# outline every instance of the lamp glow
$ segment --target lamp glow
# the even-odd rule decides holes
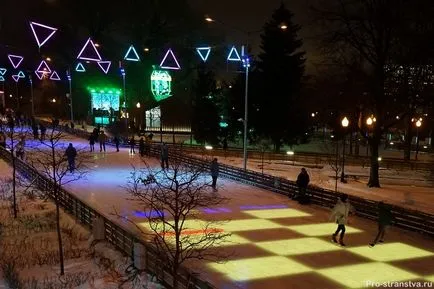
[[[34,22],[30,22],[30,26],[37,43],[39,47],[42,47],[55,33],[58,29],[53,27]],[[46,30],[50,30],[51,32],[46,36],[45,37],[43,41],[40,40],[36,32],[35,27],[38,27],[43,28]]]
[[[344,128],[348,127],[349,123],[349,121],[347,117],[344,117],[341,122],[342,127],[344,127]]]
[[[20,65],[23,60],[23,57],[18,55],[16,55],[8,54],[8,58],[12,65],[15,69]]]
[[[181,68],[172,50],[170,49],[169,48],[165,55],[163,59],[160,64],[160,67],[164,69],[178,70],[181,69]],[[173,62],[174,62],[175,66],[169,66],[165,64],[166,61],[169,56]]]
[[[369,126],[373,124],[373,119],[370,117],[368,117],[366,121],[366,124]]]
[[[421,127],[422,123],[422,122],[420,119],[416,121],[416,127],[419,127],[417,128]]]
[[[137,108],[140,108],[141,106],[141,105],[139,101],[136,105]]]
[[[286,154],[289,155],[293,155],[296,153],[293,151],[287,151]]]
[[[214,148],[212,146],[208,145],[206,145],[205,148],[207,150],[211,150]]]
[[[90,38],[89,38],[81,50],[77,58],[78,59],[93,61],[101,61],[102,59],[96,47],[97,47]],[[83,56],[83,52],[86,50],[89,45],[90,45],[92,50],[93,50],[93,55]]]

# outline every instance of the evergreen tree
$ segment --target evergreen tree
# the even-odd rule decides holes
[[[217,106],[215,101],[217,91],[215,77],[211,71],[208,71],[201,67],[198,71],[198,75],[195,87],[195,93],[193,97],[193,116],[192,129],[195,140],[199,143],[205,143],[216,144],[218,143],[219,125],[220,118],[218,112]]]
[[[305,53],[301,50],[302,44],[302,40],[298,38],[298,33],[301,27],[292,22],[293,15],[282,3],[279,8],[275,10],[270,21],[264,25],[264,31],[261,37],[261,46],[262,52],[259,56],[258,68],[262,75],[262,82],[261,86],[262,94],[257,101],[260,105],[260,111],[262,111],[262,119],[258,126],[258,132],[264,136],[270,138],[275,146],[275,150],[279,151],[282,144],[285,143],[293,144],[299,136],[305,132],[307,113],[304,113],[299,100],[299,94],[302,78],[304,74]]]

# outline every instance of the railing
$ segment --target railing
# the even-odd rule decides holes
[[[292,181],[282,178],[247,170],[245,171],[237,167],[221,164],[220,169],[221,173],[224,177],[262,188],[286,195],[290,195],[294,193],[298,190],[297,185]],[[392,212],[395,217],[395,225],[404,229],[414,231],[434,237],[434,215],[429,214],[392,205],[391,204]],[[321,206],[331,208],[336,202],[338,197],[344,193],[323,189],[315,186],[310,186],[307,191],[311,198],[312,203]],[[378,219],[378,202],[351,195],[351,202],[357,211],[357,215],[373,220]],[[171,158],[177,160],[196,166],[202,167],[208,171],[210,162],[187,154],[185,146],[181,146],[173,145],[169,150]],[[152,151],[154,155],[159,156],[159,151],[157,146],[153,146]],[[176,153],[172,152],[176,150]]]
[[[269,190],[288,196],[290,196],[298,191],[298,187],[295,182],[282,178],[247,170],[245,171],[237,167],[220,164],[220,172],[223,177],[238,181],[261,188]],[[392,213],[395,217],[395,221],[394,225],[401,228],[434,237],[434,215],[393,205],[390,205]],[[324,207],[330,208],[334,206],[337,200],[343,193],[324,189],[314,186],[310,186],[307,191],[312,203]],[[378,202],[354,196],[351,196],[350,200],[358,215],[364,218],[373,220],[377,220],[378,216]],[[201,167],[205,170],[209,170],[210,161],[192,157],[183,153],[183,148],[179,148],[176,152],[170,154],[170,158],[192,165]]]
[[[64,189],[60,187],[58,190],[58,200],[61,207],[83,225],[92,229],[94,218],[103,218],[105,227],[105,239],[122,252],[133,259],[134,257],[133,249],[134,243],[141,243],[145,248],[146,269],[149,273],[157,277],[158,281],[168,288],[171,288],[171,283],[173,276],[168,268],[164,268],[164,263],[159,259],[157,254],[151,244],[145,242],[139,237],[111,221],[100,212]],[[54,183],[49,179],[35,169],[16,157],[15,161],[17,172],[34,183],[41,191],[47,192],[54,200],[53,191]],[[208,283],[199,279],[194,273],[182,268],[178,276],[180,288],[189,289],[212,289],[214,287]],[[0,158],[11,164],[12,158],[10,152],[3,148],[0,148]]]

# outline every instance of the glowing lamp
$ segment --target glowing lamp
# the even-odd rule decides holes
[[[211,150],[214,148],[212,146],[208,145],[206,145],[205,148],[207,150]]]
[[[348,127],[349,123],[349,121],[347,117],[344,117],[341,122],[342,127],[344,127],[344,128]]]
[[[289,155],[293,156],[295,153],[294,151],[287,151],[286,154]]]

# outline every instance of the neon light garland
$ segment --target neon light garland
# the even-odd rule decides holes
[[[58,29],[53,27],[34,22],[30,22],[30,26],[32,30],[34,36],[36,40],[39,47],[39,48],[43,46],[55,33]],[[48,30],[51,30],[51,32],[47,37],[46,35],[45,39],[41,42],[35,30],[35,26],[37,27],[41,27]]]
[[[77,58],[78,59],[93,61],[101,61],[102,59],[95,45],[91,39],[92,38],[89,38],[81,50]],[[93,49],[95,55],[93,57],[89,56],[82,56],[83,52],[85,51],[89,44],[90,44]]]
[[[209,56],[211,51],[211,47],[200,47],[196,49],[197,52],[201,58],[203,62],[206,62]],[[206,54],[203,54],[204,53]]]
[[[41,80],[45,77],[45,73],[43,72],[34,71],[39,80]]]
[[[83,64],[79,62],[76,66],[75,69],[76,72],[85,72],[86,70],[83,65]]]
[[[19,81],[20,77],[17,75],[12,75],[12,77],[16,83]]]
[[[5,80],[4,76],[0,75],[0,82],[4,82]]]
[[[8,58],[12,65],[15,69],[20,65],[24,58],[22,56],[16,55],[8,54]]]
[[[227,61],[241,61],[240,55],[239,54],[236,48],[235,47],[234,45],[231,49],[227,59]],[[236,55],[233,55],[234,54]]]
[[[48,65],[43,59],[36,70],[38,72],[47,73],[51,73],[51,70]]]
[[[139,58],[138,54],[133,45],[131,45],[128,50],[124,57],[124,60],[130,61],[134,61],[136,62],[140,61],[140,56]],[[130,56],[131,52],[134,55]]]
[[[7,71],[7,69],[5,68],[0,68],[0,75],[3,76],[4,76]]]
[[[171,96],[171,84],[172,78],[168,72],[166,71],[158,70],[154,70],[151,75],[151,90],[157,102],[167,98]]]
[[[170,49],[169,48],[165,55],[161,63],[160,62],[160,67],[164,69],[178,70],[181,69],[181,68],[172,50]],[[177,66],[168,66],[164,64],[169,56],[170,54],[170,56],[176,65]]]
[[[101,61],[97,62],[97,63],[101,69],[102,69],[105,74],[107,74],[109,70],[111,65],[111,61]]]
[[[50,77],[50,80],[54,80],[58,81],[61,80],[57,72],[55,71],[53,71]]]
[[[18,76],[20,78],[25,78],[25,75],[23,71],[19,71]]]

